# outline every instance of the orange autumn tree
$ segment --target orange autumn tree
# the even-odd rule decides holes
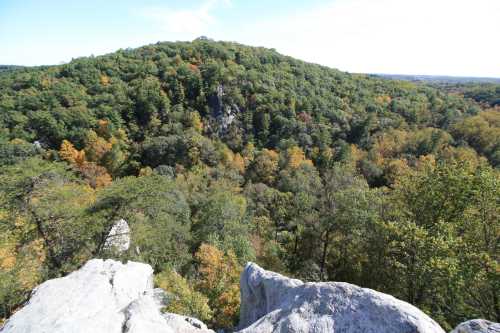
[[[233,169],[237,171],[242,175],[245,171],[245,161],[243,157],[242,157],[240,153],[233,153],[231,149],[224,147],[223,151],[222,152],[222,161],[225,166],[231,169]]]
[[[104,167],[100,166],[93,162],[86,162],[79,170],[92,188],[97,188],[104,187],[112,183],[112,178]]]
[[[109,185],[112,180],[110,176],[105,168],[96,164],[96,163],[87,161],[85,151],[83,150],[78,150],[74,147],[72,143],[67,140],[63,140],[59,151],[59,155],[62,159],[66,161],[76,168],[82,175],[86,180],[91,187],[97,188]]]
[[[231,328],[237,323],[240,305],[239,279],[242,268],[238,263],[234,252],[225,253],[214,246],[207,244],[202,244],[195,255],[196,260],[198,261],[200,278],[197,284],[197,289],[208,297],[210,306],[213,311],[213,324],[218,327]]]
[[[128,139],[125,131],[121,129],[113,130],[112,126],[108,120],[102,119],[97,121],[97,127],[95,131],[91,130],[87,131],[85,141],[85,147],[81,150],[76,149],[71,142],[67,140],[63,140],[59,152],[60,157],[71,164],[81,173],[91,186],[95,188],[105,186],[111,183],[112,179],[111,175],[118,173],[121,166],[127,157],[126,150],[128,143]]]
[[[79,167],[83,165],[86,161],[85,152],[84,150],[80,150],[80,151],[75,148],[72,143],[67,140],[63,140],[59,152],[59,156],[64,160],[70,163],[71,164]]]

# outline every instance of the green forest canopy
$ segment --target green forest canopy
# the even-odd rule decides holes
[[[497,86],[475,86],[452,91],[444,88],[348,73],[283,56],[272,50],[201,38],[191,42],[163,43],[119,51],[103,56],[77,59],[65,65],[14,69],[0,74],[0,317],[8,317],[28,296],[31,289],[42,281],[68,273],[95,256],[137,260],[152,264],[157,274],[156,282],[177,297],[172,309],[207,320],[214,328],[236,325],[239,304],[238,273],[245,261],[253,260],[267,268],[308,280],[347,281],[386,292],[419,306],[447,329],[464,320],[479,317],[500,321],[499,278],[499,217],[500,114],[496,104],[500,90]],[[104,238],[115,220],[125,217],[132,229],[133,250],[121,255],[103,249]]]

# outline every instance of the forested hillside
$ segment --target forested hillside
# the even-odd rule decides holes
[[[435,84],[438,88],[446,90],[447,92],[464,95],[464,97],[472,99],[481,104],[485,107],[500,107],[500,84],[486,83],[462,83],[458,84],[446,83],[439,84]]]
[[[386,292],[417,305],[448,329],[466,319],[480,317],[500,321],[499,218],[500,113],[497,108],[438,88],[413,83],[345,73],[283,56],[273,50],[202,39],[191,42],[161,43],[98,57],[76,59],[65,65],[36,68],[23,68],[0,73],[0,318],[9,316],[41,281],[66,274],[93,257],[117,257],[102,246],[113,223],[123,217],[131,226],[133,247],[119,258],[147,262],[155,268],[157,284],[175,295],[168,310],[198,317],[216,327],[230,327],[236,323],[239,307],[238,278],[243,264],[251,259],[266,268],[308,280],[345,281]]]

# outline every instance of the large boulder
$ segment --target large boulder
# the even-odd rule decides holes
[[[500,323],[497,323],[482,319],[474,319],[462,323],[457,326],[451,333],[500,333]]]
[[[392,296],[346,283],[336,282],[304,283],[300,280],[290,279],[279,274],[267,271],[252,263],[248,263],[243,271],[240,284],[241,290],[240,333],[269,333],[273,332],[314,333],[333,333],[337,332],[348,333],[444,333],[443,329],[433,320],[417,308]]]
[[[144,333],[148,332],[167,333],[181,332],[186,333],[205,333],[212,332],[202,323],[194,319],[178,315],[161,313],[160,309],[163,305],[166,298],[163,291],[159,289],[153,289],[153,271],[150,265],[133,262],[129,262],[125,264],[112,260],[93,259],[88,262],[80,269],[64,277],[46,281],[35,289],[26,305],[12,316],[0,331],[4,333],[117,333]]]

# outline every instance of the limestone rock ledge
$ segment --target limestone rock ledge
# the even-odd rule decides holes
[[[240,333],[261,333],[282,332],[305,333],[418,333],[444,333],[443,329],[432,319],[414,306],[388,295],[369,289],[359,287],[348,283],[336,282],[304,283],[300,280],[290,279],[279,274],[264,270],[255,264],[249,263],[242,274],[240,284],[241,292]]]
[[[93,259],[87,262],[82,268],[64,277],[50,280],[43,283],[34,290],[28,302],[8,320],[0,331],[4,333],[86,333],[90,332],[99,333],[144,333],[148,332],[167,333],[214,333],[202,323],[195,319],[173,314],[164,314],[159,310],[163,305],[164,294],[162,290],[153,288],[153,271],[150,265],[130,261],[125,264],[112,260]]]
[[[497,323],[482,319],[472,319],[474,320],[469,320],[458,325],[451,333],[500,333],[500,323]]]

